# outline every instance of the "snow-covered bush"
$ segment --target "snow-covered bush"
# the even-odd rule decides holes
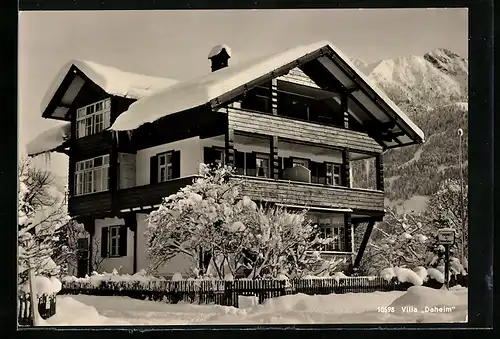
[[[59,275],[60,267],[51,259],[58,239],[57,230],[69,220],[66,207],[65,194],[53,185],[53,179],[50,173],[35,168],[28,159],[22,159],[18,169],[19,178],[18,197],[18,283],[21,287],[27,280],[29,267],[31,267],[35,275],[44,275],[49,277]]]
[[[394,209],[389,209],[386,213],[383,222],[377,223],[373,230],[361,263],[360,271],[366,275],[371,275],[376,274],[385,267],[395,266],[402,267],[413,267],[424,264],[427,248],[427,244],[429,233],[427,226],[420,215],[404,214],[398,214]],[[357,239],[358,247],[362,237],[363,229],[359,228],[356,241]]]
[[[209,274],[223,280],[228,272],[234,277],[238,271],[246,270],[251,278],[275,277],[283,270],[293,276],[299,276],[309,271],[324,259],[308,255],[310,246],[331,241],[320,239],[317,227],[311,224],[306,217],[306,211],[290,212],[281,208],[268,208],[260,206],[247,197],[240,194],[243,181],[232,176],[233,170],[227,167],[214,168],[200,164],[200,176],[190,185],[184,187],[177,193],[165,198],[159,209],[150,214],[148,230],[146,234],[148,241],[148,254],[152,263],[151,268],[153,272],[176,255],[182,253],[198,260],[202,251],[202,265],[199,275]]]

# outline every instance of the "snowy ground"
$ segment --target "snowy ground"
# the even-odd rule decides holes
[[[434,323],[467,321],[467,288],[455,288],[450,291],[442,290],[434,290],[426,287],[416,286],[405,292],[354,293],[309,296],[301,294],[281,297],[269,300],[263,304],[247,308],[237,308],[214,305],[170,304],[159,302],[137,300],[126,297],[109,297],[84,295],[70,296],[57,296],[57,314],[43,323],[48,326],[123,325],[183,325],[226,324],[295,324],[340,323],[412,323],[419,322]]]

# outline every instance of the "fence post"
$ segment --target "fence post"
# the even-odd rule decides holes
[[[225,306],[234,306],[233,299],[233,281],[225,281],[224,284],[224,300]]]

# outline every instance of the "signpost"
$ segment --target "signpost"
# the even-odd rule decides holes
[[[450,245],[453,245],[455,242],[455,232],[453,229],[449,228],[438,229],[438,240],[445,248],[445,282],[447,290],[449,287],[449,264],[450,260],[449,257],[449,253]]]

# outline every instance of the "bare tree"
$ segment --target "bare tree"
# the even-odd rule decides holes
[[[65,193],[54,185],[54,178],[51,173],[34,167],[28,159],[21,159],[18,170],[19,178],[18,201],[18,280],[21,285],[27,280],[28,267],[32,268],[35,274],[55,275],[59,273],[60,267],[51,259],[57,240],[57,230],[68,221]]]

